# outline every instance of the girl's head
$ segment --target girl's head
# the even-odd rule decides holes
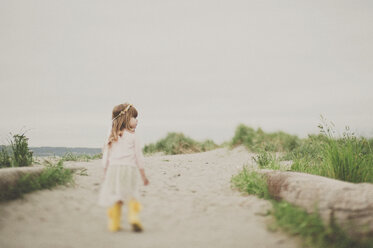
[[[108,142],[109,148],[113,142],[118,140],[118,136],[122,136],[121,132],[125,129],[129,130],[134,131],[137,125],[137,119],[138,113],[135,107],[132,106],[132,104],[124,103],[125,104],[121,104],[114,107],[112,113],[112,127]]]

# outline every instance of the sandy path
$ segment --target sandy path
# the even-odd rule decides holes
[[[0,204],[0,247],[34,248],[101,247],[215,247],[299,247],[299,240],[289,237],[283,233],[268,231],[266,223],[271,217],[264,217],[259,213],[263,213],[271,206],[268,202],[252,196],[244,196],[230,188],[230,178],[240,170],[243,164],[251,164],[251,155],[240,147],[230,151],[224,148],[204,153],[184,155],[146,157],[145,166],[150,182],[149,186],[141,188],[142,202],[144,208],[140,215],[146,232],[140,234],[131,232],[125,218],[121,219],[125,230],[115,233],[107,232],[107,222],[106,209],[96,205],[100,183],[103,175],[101,160],[73,163],[88,168],[88,176],[75,175],[76,187],[59,186],[52,190],[44,190],[25,195],[25,199],[16,200]],[[124,218],[126,212],[123,208]]]

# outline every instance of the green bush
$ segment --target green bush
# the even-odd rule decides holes
[[[373,247],[373,239],[359,240],[354,240],[348,237],[344,231],[333,222],[328,225],[325,225],[317,211],[310,214],[301,208],[284,201],[279,202],[271,198],[266,181],[265,176],[255,171],[250,171],[247,167],[243,167],[241,172],[231,178],[232,186],[244,192],[258,196],[258,197],[270,200],[273,208],[269,212],[274,218],[276,222],[269,227],[273,230],[280,228],[293,235],[298,235],[303,238],[305,246],[319,247],[344,248],[354,247],[365,248]]]
[[[330,225],[325,225],[320,216],[316,211],[312,213],[308,213],[303,209],[293,205],[285,201],[278,202],[276,201],[272,201],[273,209],[271,213],[274,217],[276,221],[272,228],[273,229],[281,228],[283,230],[293,235],[298,235],[302,237],[304,241],[304,245],[308,247],[318,247],[322,248],[326,247],[335,248],[349,248],[351,247],[368,248],[373,246],[372,240],[356,240],[349,238],[345,232],[338,226],[331,222]]]
[[[29,166],[33,163],[33,158],[32,151],[29,150],[28,145],[28,138],[23,134],[16,134],[14,135],[13,136],[13,141],[11,141],[12,157],[11,162],[12,160],[12,167],[16,167]]]
[[[56,164],[48,164],[45,168],[40,175],[35,175],[27,174],[21,177],[14,186],[11,186],[4,190],[0,191],[0,201],[5,201],[15,199],[23,196],[23,194],[31,192],[37,190],[49,188],[48,189],[60,184],[65,184],[73,182],[73,171],[63,168],[63,161],[61,160]]]
[[[262,150],[264,151],[260,151],[253,159],[258,165],[260,169],[261,168],[262,169],[271,167],[272,164],[276,163],[276,156],[273,154],[269,152]]]
[[[9,167],[15,167],[30,166],[33,162],[33,155],[32,151],[29,150],[28,145],[28,138],[23,134],[16,134],[12,136],[13,140],[9,141],[10,145],[8,146],[1,146],[0,157],[0,168]]]
[[[0,154],[0,168],[9,167],[11,167],[11,158],[8,151],[7,147],[3,146],[1,149]]]
[[[146,145],[143,149],[143,151],[145,154],[157,152],[163,152],[166,154],[176,154],[193,153],[202,152],[214,149],[218,147],[213,141],[207,140],[202,143],[196,141],[188,137],[181,133],[168,133],[166,137],[153,144]]]
[[[373,182],[373,154],[371,146],[371,141],[363,137],[357,137],[347,127],[342,137],[335,135],[334,125],[324,122],[319,125],[320,131],[320,135],[311,135],[306,139],[302,141],[300,146],[290,153],[286,154],[283,159],[292,159],[293,163],[291,167],[291,170],[324,176],[337,179],[356,183],[363,182]]]
[[[97,154],[93,155],[83,154],[75,154],[71,152],[68,152],[64,154],[62,158],[63,161],[80,161],[87,162],[94,159],[98,159],[102,158],[102,153]]]
[[[250,127],[243,125],[245,124],[241,124],[236,128],[234,136],[232,139],[232,145],[244,145],[249,148],[253,147],[254,143],[254,139],[256,135],[256,133],[254,129]]]
[[[300,139],[296,136],[285,133],[281,131],[272,133],[265,133],[260,127],[256,131],[252,128],[241,124],[236,127],[234,136],[231,142],[231,146],[243,145],[247,147],[250,151],[258,152],[262,150],[273,152],[289,152],[295,150],[299,145]]]
[[[338,138],[334,137],[333,130],[327,125],[325,126],[320,126],[322,132],[328,139],[323,145],[322,153],[323,160],[321,165],[323,168],[323,176],[325,176],[355,183],[362,182],[373,182],[373,153],[368,140],[363,137],[357,137],[347,128],[342,138]]]
[[[235,188],[237,188],[249,194],[252,194],[257,196],[261,198],[269,199],[270,197],[268,190],[268,187],[264,176],[263,175],[251,170],[246,167],[243,167],[242,171],[238,174],[234,176],[231,178],[231,182]]]
[[[307,136],[307,138],[299,140],[298,146],[296,147],[291,151],[286,152],[282,158],[282,160],[290,160],[301,159],[299,158],[305,159],[316,162],[321,162],[322,157],[320,152],[322,148],[322,145],[327,141],[327,137],[326,137],[322,134],[320,134],[316,135],[312,134]]]

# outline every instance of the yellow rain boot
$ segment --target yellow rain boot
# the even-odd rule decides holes
[[[117,201],[116,206],[116,213],[115,217],[116,215],[115,223],[118,230],[122,230],[121,223],[122,207],[123,203],[118,203]]]
[[[110,207],[107,212],[109,217],[108,229],[113,232],[117,231],[122,229],[120,225],[121,213],[121,206],[123,206],[119,203],[117,203]]]
[[[136,232],[140,232],[143,231],[143,228],[138,217],[138,214],[142,208],[141,204],[135,200],[132,199],[129,203],[128,208],[128,220],[132,227],[132,230]]]
[[[107,212],[109,219],[108,223],[108,227],[109,231],[113,231],[111,232],[117,231],[116,229],[114,217],[115,217],[115,205],[113,205],[113,206],[109,208]]]

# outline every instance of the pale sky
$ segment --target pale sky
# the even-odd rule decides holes
[[[373,137],[373,1],[352,0],[348,1],[251,0],[158,0],[154,1],[39,0],[0,0],[0,108],[1,112],[0,143],[5,144],[10,132],[15,133],[26,130],[30,146],[102,147],[111,119],[111,111],[116,104],[132,102],[139,112],[138,132],[144,144],[157,141],[171,131],[181,132],[197,140],[212,139],[218,143],[232,139],[237,124],[241,123],[270,132],[281,130],[304,137],[310,133],[317,133],[321,114],[341,129],[347,125],[360,134]]]

